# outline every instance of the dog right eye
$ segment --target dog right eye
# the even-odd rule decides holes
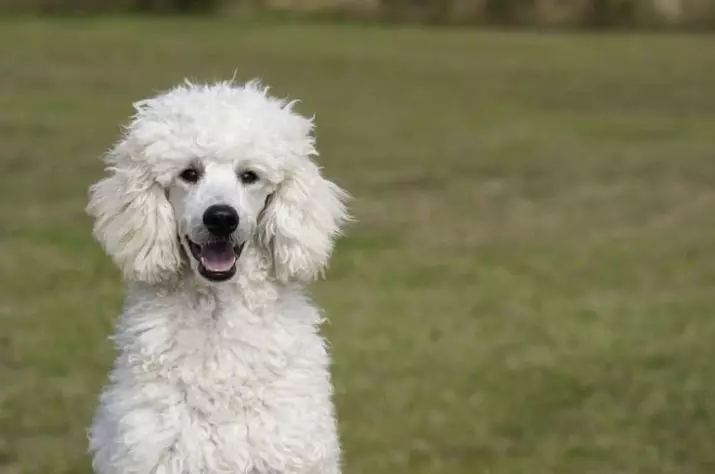
[[[197,183],[200,177],[200,174],[198,170],[194,168],[187,168],[179,175],[182,180],[189,183]]]

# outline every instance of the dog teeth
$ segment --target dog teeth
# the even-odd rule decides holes
[[[233,246],[235,244],[234,243],[232,239],[220,239],[212,238],[207,240],[201,244],[200,243],[201,248],[213,245],[229,245]]]

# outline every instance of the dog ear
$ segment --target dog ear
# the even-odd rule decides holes
[[[86,211],[95,219],[93,231],[94,236],[121,269],[125,279],[154,283],[165,279],[178,272],[182,263],[173,210],[161,185],[153,179],[148,170],[143,170],[124,153],[119,146],[108,155],[107,160],[110,165],[107,169],[109,176],[99,181],[90,188],[90,199]]]
[[[274,194],[269,197],[267,204],[261,215],[259,223],[259,239],[262,244],[272,255],[275,275],[278,280],[286,282],[292,279],[303,281],[314,280],[322,274],[327,265],[333,246],[335,237],[340,234],[341,227],[349,218],[344,204],[349,195],[338,186],[323,177],[317,165],[307,158],[302,158],[300,166],[289,172]]]

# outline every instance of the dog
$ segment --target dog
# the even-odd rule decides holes
[[[105,156],[106,176],[91,187],[87,212],[93,219],[93,235],[120,269],[126,284],[126,299],[113,339],[118,353],[89,432],[89,445],[96,474],[340,474],[341,456],[327,346],[319,331],[323,316],[306,295],[306,285],[324,273],[336,239],[349,218],[346,206],[349,196],[342,188],[324,177],[315,161],[314,122],[293,110],[296,103],[272,97],[260,82],[196,84],[187,82],[154,97],[134,104],[135,112],[121,139]]]

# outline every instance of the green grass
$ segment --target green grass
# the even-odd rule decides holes
[[[101,175],[100,154],[111,145],[131,110],[130,103],[189,77],[200,79],[263,77],[277,94],[300,98],[304,113],[316,113],[319,143],[326,172],[352,192],[357,222],[339,244],[327,280],[315,286],[315,297],[327,311],[347,474],[687,474],[715,472],[715,38],[702,36],[576,35],[429,30],[379,27],[251,24],[219,21],[105,19],[90,22],[10,20],[0,22],[0,217],[0,474],[89,473],[85,432],[114,353],[107,339],[123,298],[117,272],[90,237],[90,223],[83,213],[87,187]]]

